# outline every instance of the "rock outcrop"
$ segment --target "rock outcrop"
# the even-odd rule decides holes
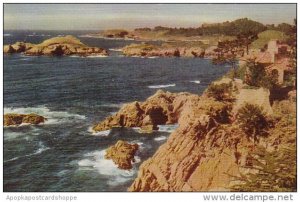
[[[102,36],[109,38],[123,38],[127,36],[128,34],[129,36],[129,32],[127,30],[119,29],[114,29],[110,30],[105,30],[102,34]]]
[[[151,129],[157,129],[157,125],[172,124],[177,123],[183,106],[187,100],[198,100],[198,96],[188,93],[175,93],[165,92],[159,89],[154,95],[150,97],[144,102],[138,102],[136,101],[125,105],[120,109],[118,113],[107,118],[94,126],[93,129],[95,131],[102,131],[111,129],[113,127],[141,127]]]
[[[272,115],[273,113],[272,106],[271,108],[270,101],[270,92],[268,89],[260,88],[258,89],[240,89],[239,92],[236,97],[236,102],[233,109],[233,113],[235,113],[236,114],[239,109],[245,105],[245,103],[256,105],[257,105],[263,108],[264,112],[268,114],[268,115]]]
[[[123,54],[126,56],[148,57],[198,57],[203,58],[205,55],[205,50],[199,47],[186,47],[176,46],[172,47],[162,46],[153,45],[143,43],[145,44],[133,44],[126,46],[122,49]]]
[[[5,45],[3,50],[5,54],[20,53],[24,53],[25,55],[36,56],[42,55],[57,56],[69,55],[88,56],[104,56],[109,55],[107,51],[101,48],[95,47],[89,47],[81,42],[80,40],[70,35],[63,37],[56,37],[46,40],[39,44],[34,44],[21,42],[17,42],[12,45]]]
[[[226,118],[229,114],[230,104],[211,100],[203,96],[187,97],[181,110],[178,121],[179,127],[171,134],[166,143],[161,146],[152,157],[142,163],[139,169],[138,176],[128,190],[131,191],[230,191],[232,186],[240,183],[236,178],[240,176],[252,172],[250,168],[251,164],[250,154],[252,153],[256,146],[262,146],[270,150],[285,146],[291,144],[295,144],[296,132],[296,119],[282,118],[283,116],[290,117],[291,114],[295,117],[295,102],[289,101],[283,101],[276,104],[276,111],[281,111],[279,115],[280,120],[276,126],[270,130],[269,136],[260,138],[254,147],[253,144],[239,127],[236,122],[231,122],[230,119]],[[290,113],[290,115],[282,115],[287,109]],[[287,120],[293,121],[292,125],[286,124]],[[287,135],[282,131],[288,131]]]
[[[152,129],[158,124],[178,123],[178,127],[169,137],[166,143],[161,146],[152,157],[141,164],[137,177],[128,189],[130,191],[230,191],[232,187],[239,184],[238,177],[254,172],[251,168],[252,163],[251,156],[256,147],[262,146],[268,151],[273,151],[281,147],[289,147],[296,144],[296,118],[295,99],[290,99],[279,102],[274,102],[271,115],[268,135],[258,136],[256,142],[239,127],[239,122],[234,117],[236,108],[248,101],[239,97],[245,90],[249,93],[242,82],[235,80],[222,79],[217,83],[234,83],[235,89],[234,98],[230,101],[218,101],[204,94],[201,96],[188,93],[175,93],[165,92],[160,90],[143,102],[135,102],[124,105],[117,114],[108,118],[93,127],[95,131],[107,130],[113,127],[148,127]],[[256,104],[266,108],[271,107],[268,97],[268,92],[260,89],[251,89],[250,104]],[[253,103],[254,95],[256,99],[261,100]]]
[[[116,143],[116,144],[110,147],[106,150],[105,158],[107,159],[111,159],[118,167],[118,168],[127,170],[132,168],[132,162],[135,162],[134,157],[135,154],[139,147],[138,144],[131,144],[127,142],[120,140]]]
[[[34,124],[34,125],[38,124],[43,123],[47,120],[45,117],[35,114],[19,114],[9,113],[4,115],[4,126],[18,126],[18,125],[26,123],[27,124]]]

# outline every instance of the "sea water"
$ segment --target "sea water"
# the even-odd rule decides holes
[[[98,133],[92,133],[91,127],[108,116],[117,112],[124,103],[135,101],[142,101],[153,94],[159,89],[172,92],[180,92],[184,91],[197,94],[201,94],[210,82],[218,78],[228,71],[228,67],[220,65],[213,65],[210,60],[197,58],[151,58],[123,57],[120,51],[114,51],[133,42],[118,40],[109,40],[83,37],[79,39],[88,45],[103,47],[110,50],[110,57],[60,57],[38,56],[30,57],[20,54],[4,55],[4,113],[36,113],[47,118],[46,123],[39,125],[23,125],[16,127],[4,127],[4,191],[126,191],[136,176],[140,164],[153,155],[160,145],[166,141],[170,133],[176,129],[177,125],[171,126],[160,126],[158,131],[151,134],[141,134],[137,129],[114,129]],[[136,161],[132,170],[121,170],[111,161],[104,158],[105,150],[119,140],[123,140],[139,144],[140,148],[135,157]],[[4,45],[22,40],[29,42],[38,43],[48,38],[62,35],[71,34],[78,37],[84,33],[80,32],[39,31],[21,31],[17,32],[6,31],[4,38]]]

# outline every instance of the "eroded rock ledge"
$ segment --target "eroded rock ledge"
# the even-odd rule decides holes
[[[247,93],[247,98],[243,97],[245,89],[236,83],[236,90],[233,101],[218,101],[209,97],[206,92],[201,96],[188,93],[176,93],[164,92],[160,90],[143,102],[135,102],[124,105],[116,115],[111,116],[93,127],[95,131],[107,130],[113,127],[142,127],[152,125],[161,124],[178,123],[179,127],[170,135],[166,143],[161,146],[152,157],[142,163],[139,169],[138,175],[131,186],[127,189],[130,191],[230,191],[231,187],[239,183],[236,179],[237,176],[248,174],[252,169],[244,169],[251,164],[251,155],[256,146],[262,146],[271,152],[281,147],[295,145],[296,130],[296,107],[295,102],[291,99],[278,102],[272,106],[270,113],[276,123],[270,130],[268,136],[260,137],[255,145],[241,129],[235,119],[235,112],[239,107],[241,102],[248,102],[261,106],[267,112],[271,107],[268,100],[269,92],[261,89],[254,89],[250,91],[246,88]],[[251,99],[259,95],[260,99]]]
[[[138,176],[128,190],[133,191],[230,191],[232,186],[241,183],[235,178],[253,171],[245,167],[251,166],[251,160],[250,156],[255,148],[252,141],[244,133],[239,127],[235,120],[226,118],[230,114],[231,104],[222,102],[213,101],[204,96],[187,97],[184,105],[181,108],[178,120],[179,127],[171,134],[166,143],[161,146],[152,157],[147,160],[140,165]],[[296,118],[295,102],[285,100],[273,105],[274,113],[278,115],[274,128],[270,129],[269,136],[260,138],[255,146],[262,146],[268,150],[272,151],[285,146],[291,147],[295,145],[296,133]],[[292,121],[287,125],[283,124],[288,120]],[[295,117],[291,119],[285,116]],[[232,104],[237,105],[237,101]],[[289,115],[285,114],[288,110]]]
[[[110,147],[106,150],[105,158],[108,159],[112,159],[112,160],[118,167],[118,168],[127,170],[132,168],[132,162],[134,162],[135,161],[134,156],[139,147],[138,144],[131,144],[127,142],[120,140],[116,143],[116,144]]]
[[[159,89],[153,96],[149,97],[146,101],[142,102],[138,102],[136,101],[125,105],[121,108],[117,114],[110,116],[93,127],[93,131],[102,131],[111,129],[113,127],[138,127],[150,129],[157,129],[157,125],[172,124],[178,123],[179,117],[182,117],[182,111],[184,107],[186,111],[190,110],[189,113],[194,113],[193,110],[188,107],[192,103],[196,103],[201,101],[202,99],[200,96],[188,93],[175,93],[165,92]],[[215,105],[216,111],[219,110],[221,115],[224,110],[226,111],[228,106],[221,103],[217,102],[210,98],[205,98],[211,105]],[[204,113],[210,110],[210,107],[203,106],[204,107],[197,109]],[[186,116],[190,116],[188,113]]]
[[[18,125],[26,123],[27,124],[32,124],[36,125],[37,124],[44,123],[47,119],[44,117],[33,113],[31,114],[19,114],[9,113],[4,115],[4,126],[18,126]]]
[[[16,42],[15,44],[5,45],[3,49],[4,53],[8,54],[19,53],[24,53],[25,55],[36,56],[44,55],[57,56],[69,55],[86,56],[104,56],[108,55],[108,52],[102,48],[94,47],[90,47],[84,44],[78,39],[70,35],[62,37],[56,37],[48,39],[39,44],[35,44],[22,42]]]

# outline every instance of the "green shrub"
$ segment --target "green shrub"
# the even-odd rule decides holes
[[[220,101],[230,100],[232,95],[232,83],[230,82],[229,84],[225,83],[219,84],[215,84],[213,83],[209,85],[207,89],[207,93],[208,97],[213,97],[215,100]]]
[[[250,104],[246,103],[243,107],[238,110],[237,119],[238,122],[242,130],[250,137],[252,136],[254,142],[256,139],[257,135],[264,135],[265,131],[268,127],[268,122],[266,116],[266,114],[264,113],[262,108],[257,105]]]
[[[266,151],[266,149],[262,147],[257,147],[254,151],[250,156],[251,162],[252,165],[245,168],[250,168],[256,171],[239,177],[234,177],[240,182],[230,188],[232,189],[230,190],[240,192],[240,191],[255,192],[293,192],[297,191],[296,164],[296,146],[293,146],[289,148],[284,148],[270,152]]]
[[[254,61],[248,61],[246,65],[247,70],[245,76],[244,82],[249,85],[252,86],[259,87],[263,87],[269,89],[271,89],[275,87],[277,82],[277,78],[276,76],[268,75],[266,71],[265,72],[265,68],[263,65],[255,63]]]
[[[244,80],[246,72],[246,66],[244,65],[240,66],[236,69],[237,70],[232,69],[227,73],[227,77],[228,77],[232,79],[236,78],[239,79]]]

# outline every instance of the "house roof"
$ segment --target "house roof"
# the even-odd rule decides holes
[[[267,70],[272,70],[274,69],[281,70],[285,71],[283,70],[290,70],[293,68],[290,65],[290,63],[289,58],[285,57],[285,58],[280,59],[273,64],[266,67]]]
[[[256,60],[255,60],[256,62],[265,64],[266,63],[272,63],[272,56],[270,52],[267,51],[263,52],[258,53],[257,57],[256,55]]]

